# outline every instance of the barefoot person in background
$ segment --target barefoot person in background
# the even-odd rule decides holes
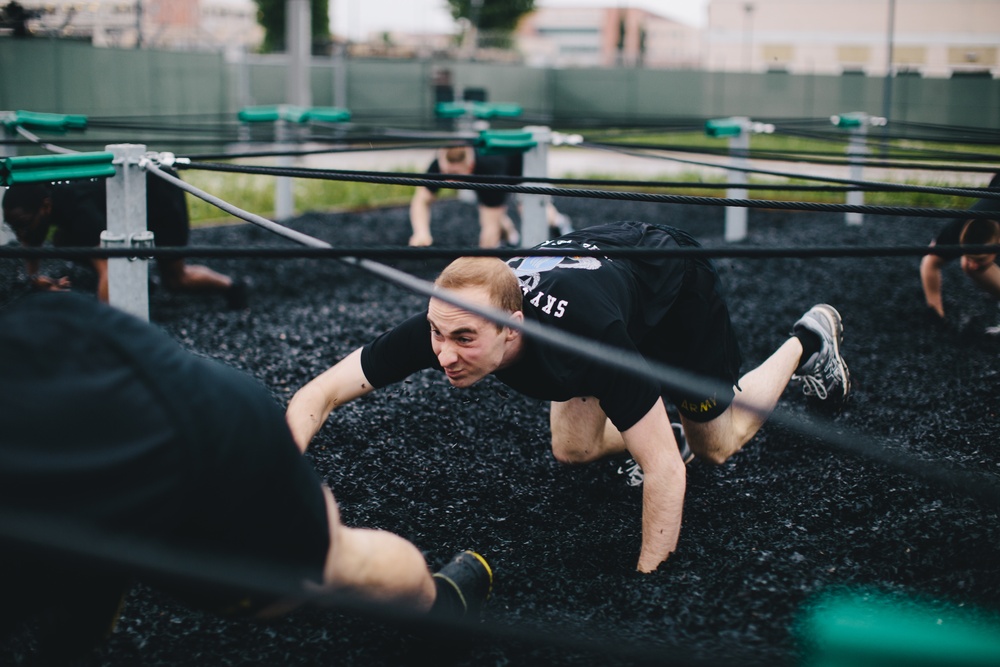
[[[945,225],[930,245],[991,245],[1000,244],[1000,216],[996,219],[955,219]],[[1000,300],[1000,267],[995,253],[961,255],[960,262],[962,270],[977,286],[995,299]],[[942,269],[951,259],[929,253],[923,257],[920,266],[920,277],[927,307],[939,318],[944,320],[945,314],[942,291]],[[1000,210],[1000,199],[979,199],[969,210]],[[1000,174],[995,174],[987,187],[997,189],[1000,194]],[[986,329],[988,334],[1000,336],[1000,325]]]
[[[106,185],[102,179],[55,184],[35,183],[12,185],[5,194],[2,205],[5,219],[22,245],[28,247],[41,247],[54,227],[53,244],[59,247],[96,247],[100,245],[100,236],[107,226],[106,203]],[[163,247],[187,246],[189,240],[190,224],[184,190],[151,174],[147,174],[147,228],[154,233],[154,244]],[[187,264],[182,258],[156,260],[163,284],[170,292],[213,293],[222,295],[230,309],[241,309],[247,306],[246,284],[201,265]],[[54,278],[40,274],[40,260],[30,259],[25,261],[29,284],[37,290],[64,290],[70,287],[68,277]],[[89,265],[97,274],[97,295],[105,303],[108,299],[108,267],[106,258],[90,258]]]
[[[438,149],[436,158],[427,169],[429,174],[492,176],[522,176],[522,155],[518,153],[509,155],[488,155],[467,146]],[[507,192],[477,190],[476,194],[480,227],[479,248],[496,248],[503,242],[516,246],[520,241],[519,233],[507,212]],[[430,246],[433,242],[431,231],[431,209],[440,187],[417,187],[410,202],[410,216],[412,235],[409,241],[409,246]],[[546,207],[548,225],[558,234],[570,231],[572,227],[569,218],[562,214],[549,202]]]

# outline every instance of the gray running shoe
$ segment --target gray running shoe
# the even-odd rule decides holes
[[[801,327],[818,335],[822,343],[820,350],[801,362],[791,378],[803,383],[803,393],[820,401],[830,401],[832,405],[842,406],[850,391],[850,376],[848,368],[839,350],[843,339],[843,326],[841,316],[835,308],[827,304],[818,304],[808,311],[793,325],[793,332]]]
[[[617,473],[627,475],[626,480],[629,486],[641,486],[644,480],[644,474],[638,463],[630,457],[618,468]],[[689,463],[695,458],[687,443],[682,427],[681,423],[673,423],[671,424],[681,457],[685,464]]]

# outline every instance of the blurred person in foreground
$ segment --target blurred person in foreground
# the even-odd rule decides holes
[[[465,550],[432,576],[421,552],[409,541],[388,531],[351,527],[342,522],[334,496],[295,445],[281,409],[265,387],[250,376],[218,362],[188,352],[158,328],[81,293],[31,293],[0,310],[0,424],[0,637],[32,619],[42,619],[41,663],[59,663],[94,650],[113,628],[123,597],[134,578],[155,586],[186,604],[226,616],[266,618],[291,610],[310,594],[328,592],[454,617],[477,613],[490,592],[493,574],[483,557]],[[215,581],[208,573],[196,579],[89,557],[89,549],[103,545],[128,561],[133,551],[160,554],[164,563],[186,562],[225,564],[226,573],[251,571],[242,581],[283,581],[290,597]],[[62,548],[43,548],[18,538],[16,528],[51,526],[47,536]],[[71,541],[77,530],[91,537]]]

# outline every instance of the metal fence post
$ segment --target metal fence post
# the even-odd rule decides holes
[[[750,122],[748,117],[737,117],[733,119],[739,122],[741,129],[739,133],[730,137],[729,142],[732,169],[728,173],[728,181],[738,187],[727,188],[727,198],[734,199],[746,199],[748,192],[746,188],[738,186],[747,184],[747,174],[746,170],[749,166],[748,153],[750,144],[749,139]],[[743,241],[747,235],[747,209],[742,207],[730,207],[726,208],[724,239],[728,242]]]
[[[867,132],[869,126],[886,125],[886,119],[882,117],[874,117],[862,112],[851,113],[831,116],[831,121],[834,125],[847,129],[850,133],[846,150],[849,164],[849,179],[853,181],[863,181],[864,157],[870,152],[867,146]],[[864,204],[864,192],[860,190],[849,190],[846,196],[846,201],[848,205],[860,206]],[[863,221],[863,214],[855,212],[845,212],[845,220],[848,225],[861,225]]]
[[[2,125],[2,131],[0,131],[0,137],[4,138],[4,143],[0,143],[0,158],[12,157],[16,157],[17,153],[17,147],[12,143],[6,143],[14,141],[14,132],[7,125]],[[2,208],[0,208],[0,246],[6,245],[14,241],[16,237],[13,232],[4,220]],[[6,112],[0,112],[0,117],[4,116]],[[0,192],[0,197],[4,194]]]
[[[146,173],[138,164],[146,150],[146,146],[137,144],[108,145],[106,150],[113,153],[116,175],[106,180],[107,196],[107,228],[101,235],[101,247],[127,247],[149,241],[146,216]],[[148,260],[140,258],[108,258],[108,290],[109,304],[145,320],[149,319]]]
[[[521,194],[521,247],[532,247],[548,240],[547,208],[551,198],[547,195],[535,195]],[[552,139],[551,128],[544,126],[529,126],[524,128],[524,132],[530,132],[536,144],[523,153],[522,174],[525,178],[525,186],[543,186],[543,184],[529,182],[532,177],[545,178],[548,174],[548,149]]]
[[[865,143],[867,131],[867,122],[862,122],[859,126],[852,128],[847,149],[850,166],[849,171],[849,179],[855,181],[863,180],[863,157],[868,152]],[[859,206],[864,204],[864,193],[860,190],[849,190],[846,196],[846,204]],[[863,214],[856,212],[846,212],[845,217],[847,225],[861,225],[863,221]]]
[[[285,176],[280,176],[275,179],[275,219],[280,220],[285,220],[294,216],[294,202],[293,179]],[[287,120],[279,118],[275,123],[275,134],[278,150],[292,150],[295,146],[289,142],[289,136],[292,132]],[[286,154],[277,157],[277,166],[281,168],[290,168],[294,166],[294,161],[292,156]]]

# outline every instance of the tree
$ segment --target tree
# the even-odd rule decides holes
[[[265,29],[265,36],[262,48],[262,52],[282,52],[286,50],[286,25],[285,14],[286,0],[255,0],[258,7],[257,19],[259,24]],[[312,53],[322,53],[330,43],[329,24],[329,0],[310,0],[312,47]]]
[[[27,37],[32,35],[27,26],[27,21],[41,16],[43,12],[36,10],[27,10],[19,3],[13,0],[0,9],[0,27],[9,27],[12,31],[13,37]]]
[[[467,19],[475,25],[479,31],[486,31],[509,32],[513,30],[522,16],[533,11],[535,7],[534,0],[477,0],[448,0],[452,16],[457,20],[463,18]]]

